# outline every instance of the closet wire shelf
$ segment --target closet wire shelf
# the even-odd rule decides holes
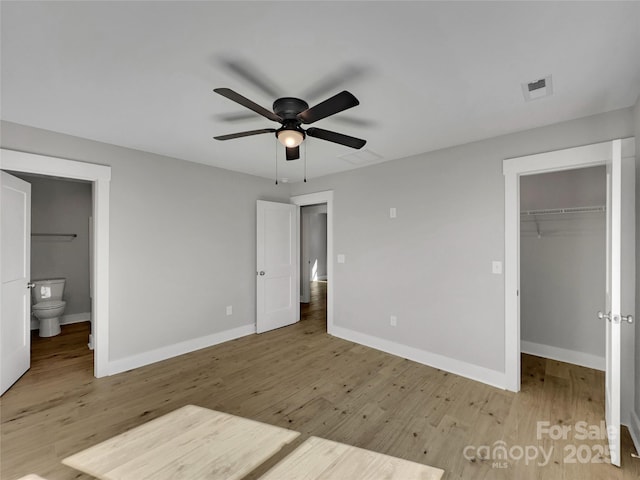
[[[69,237],[76,238],[78,234],[70,233],[32,233],[31,236],[44,237]]]
[[[588,215],[595,213],[599,214],[606,212],[606,206],[601,205],[597,206],[573,207],[564,208],[544,209],[521,211],[521,236],[530,236],[535,235],[539,238],[546,236],[558,236],[575,235],[581,232],[597,229],[599,227],[594,223],[600,216],[594,216]],[[569,214],[587,214],[587,215],[572,217],[580,220],[580,225],[573,225],[573,221],[568,227],[566,221],[570,218],[560,216]],[[544,222],[546,226],[543,231],[540,224]]]
[[[521,216],[555,215],[560,214],[583,213],[595,213],[606,212],[606,206],[588,206],[586,207],[574,207],[562,208],[548,209],[528,210],[520,212]]]
[[[49,242],[70,242],[77,238],[77,234],[73,233],[32,233],[31,236],[34,240],[37,240]]]

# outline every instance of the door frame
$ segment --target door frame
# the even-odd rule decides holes
[[[505,311],[505,389],[515,392],[520,391],[521,381],[520,308],[519,288],[520,284],[520,176],[605,165],[612,155],[612,144],[615,140],[605,142],[532,155],[507,159],[503,161],[503,172],[505,180]],[[621,139],[623,159],[633,157],[635,153],[634,137]]]
[[[333,334],[334,328],[334,293],[333,270],[333,190],[325,191],[293,196],[289,199],[291,203],[300,207],[309,205],[320,204],[327,204],[327,333]],[[300,249],[300,226],[297,231],[297,248]],[[297,271],[300,272],[300,252],[298,252],[298,267]]]
[[[4,149],[0,149],[0,169],[11,171],[87,181],[92,182],[92,211],[94,231],[93,240],[93,267],[92,278],[94,289],[92,300],[92,331],[94,346],[94,376],[99,378],[108,375],[109,359],[109,210],[110,202],[109,198],[111,171],[111,167],[71,160]]]

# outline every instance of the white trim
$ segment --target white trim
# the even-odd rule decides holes
[[[193,339],[181,342],[113,361],[109,362],[109,375],[115,374],[130,370],[185,354],[232,340],[256,333],[255,324],[251,324]]]
[[[605,371],[605,357],[563,348],[526,341],[521,341],[521,349],[522,353],[533,355],[573,364],[602,371]]]
[[[60,325],[65,325],[91,321],[91,312],[84,312],[80,313],[65,315],[62,316],[59,321]]]
[[[41,155],[27,153],[4,149],[0,149],[0,169],[20,172],[54,176],[58,177],[89,181],[93,183],[93,209],[92,214],[94,221],[93,250],[93,276],[94,294],[92,298],[94,353],[94,376],[99,377],[108,375],[109,349],[109,201],[111,167]]]
[[[514,392],[520,391],[521,377],[521,367],[520,299],[519,295],[520,281],[519,263],[520,255],[519,228],[520,214],[519,175],[515,174],[505,175],[505,257],[504,262],[505,286],[505,388]],[[514,238],[513,225],[518,225]]]
[[[633,410],[631,410],[630,415],[630,422],[629,429],[637,454],[640,454],[640,418],[637,413]]]
[[[291,203],[300,206],[319,204],[326,203],[327,207],[327,333],[334,335],[334,296],[333,265],[334,261],[333,254],[333,228],[334,224],[333,215],[333,191],[322,191],[308,194],[293,196],[290,199]],[[300,243],[298,238],[298,245]]]
[[[612,141],[503,160],[503,172],[505,179],[505,343],[505,387],[509,390],[516,392],[520,390],[521,377],[520,350],[520,300],[519,296],[520,280],[520,239],[519,184],[520,176],[601,165],[605,164],[612,154]],[[634,138],[622,139],[622,154],[624,158],[636,155]]]
[[[334,327],[332,335],[359,344],[382,351],[432,367],[493,386],[504,390],[505,373],[489,369],[441,355],[365,334],[341,327]]]

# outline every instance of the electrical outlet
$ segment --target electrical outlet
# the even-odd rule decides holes
[[[389,213],[390,218],[396,218],[397,216],[397,209],[395,207],[391,207]]]
[[[397,327],[397,317],[395,315],[391,315],[393,316],[390,316],[390,325],[395,327],[396,325]]]
[[[226,314],[227,316],[232,315],[233,312],[232,305],[230,305],[226,307]]]
[[[343,254],[338,254],[337,257],[337,263],[342,264],[346,263],[346,256]]]

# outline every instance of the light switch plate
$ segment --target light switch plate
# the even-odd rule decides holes
[[[233,311],[232,310],[232,306],[230,305],[226,307],[226,315],[232,315]]]
[[[502,262],[500,261],[493,261],[492,264],[492,273],[495,274],[502,274]]]
[[[337,257],[337,263],[342,264],[344,264],[346,262],[346,258],[344,254],[338,254]]]
[[[391,207],[389,213],[390,218],[396,218],[397,214],[397,211],[395,207]]]

